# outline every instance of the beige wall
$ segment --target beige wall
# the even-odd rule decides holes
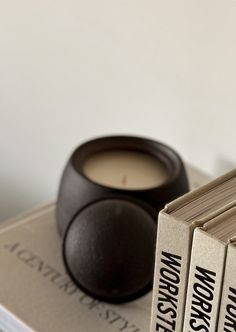
[[[113,133],[125,133],[149,136],[167,143],[179,151],[183,158],[206,171],[215,175],[233,166],[236,161],[235,145],[236,99],[236,0],[157,0],[153,1],[135,0],[66,0],[42,0],[37,2],[28,0],[8,0],[0,3],[0,154],[0,218],[4,218],[33,206],[55,198],[61,170],[68,155],[79,142],[94,136]]]

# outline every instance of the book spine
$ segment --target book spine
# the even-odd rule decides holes
[[[159,217],[157,238],[156,255],[153,293],[151,319],[150,332],[162,331],[177,332],[182,331],[184,310],[187,285],[188,277],[187,278],[188,271],[193,230],[191,226],[184,222],[178,221],[164,212],[160,212]]]
[[[236,247],[230,244],[228,248],[226,259],[225,270],[224,281],[223,285],[221,302],[220,309],[218,325],[217,331],[220,332],[224,331],[225,332],[236,332]]]
[[[183,332],[190,332],[198,331],[205,332],[216,332],[218,316],[224,270],[226,249],[226,245],[212,237],[202,229],[197,228],[194,232],[189,277],[184,325]]]

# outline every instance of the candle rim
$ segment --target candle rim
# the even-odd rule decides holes
[[[135,192],[133,193],[142,192],[150,192],[158,190],[158,191],[170,186],[172,182],[176,179],[183,164],[181,159],[175,151],[167,145],[161,142],[151,139],[138,136],[132,136],[120,135],[118,136],[115,135],[111,136],[105,136],[92,139],[80,145],[72,154],[71,159],[74,170],[77,172],[87,181],[98,187],[106,189],[113,189],[120,193]],[[160,162],[167,171],[167,178],[160,184],[145,188],[120,188],[99,183],[93,180],[86,175],[83,169],[84,162],[91,156],[96,153],[110,151],[112,150],[125,150],[143,153],[149,155]],[[78,160],[78,152],[80,155],[80,160]],[[116,142],[117,146],[111,145]],[[179,162],[174,162],[175,158]],[[104,147],[103,145],[100,143],[104,143]],[[106,143],[109,146],[105,146]]]

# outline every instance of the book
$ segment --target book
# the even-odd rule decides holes
[[[152,292],[147,294],[139,299],[122,305],[112,305],[98,301],[85,294],[72,283],[64,268],[62,258],[62,242],[57,230],[55,218],[55,203],[30,213],[25,216],[1,223],[0,230],[0,332],[45,332],[63,332],[67,331],[74,332],[103,332],[107,331],[122,332],[146,332],[149,326]],[[187,170],[190,177],[190,184],[192,188],[207,182],[210,178],[198,170],[188,167]]]
[[[177,332],[183,331],[184,314],[188,280],[189,267],[192,243],[193,232],[196,227],[199,227],[225,210],[226,208],[231,206],[233,199],[236,199],[236,168],[226,174],[191,192],[186,194],[170,203],[159,213],[159,217],[157,237],[156,254],[153,294],[151,318],[150,332],[160,331]]]
[[[65,272],[61,255],[61,240],[58,234],[54,218],[55,206],[50,206],[32,214],[27,218],[0,229],[0,263],[1,267],[0,280],[0,298],[1,304],[0,311],[6,313],[12,313],[19,318],[21,322],[19,326],[26,326],[35,331],[85,331],[131,331],[135,332],[144,331],[147,318],[147,309],[150,302],[148,296],[128,304],[118,306],[102,303],[86,295],[75,286]],[[14,330],[6,325],[0,320],[2,326],[8,331]],[[29,331],[25,328],[21,327],[22,331]]]
[[[222,295],[221,300],[219,312],[218,326],[217,331],[220,332],[224,331],[225,332],[236,332],[236,239],[232,239],[233,242],[228,245],[227,253],[226,256],[225,269],[223,281]],[[236,214],[234,218],[236,224]]]
[[[215,332],[218,324],[218,316],[220,304],[222,290],[225,267],[225,261],[228,245],[236,236],[236,200],[232,205],[232,207],[206,223],[200,228],[196,228],[194,232],[190,267],[188,288],[186,306],[184,325],[184,332],[204,331],[211,332]]]

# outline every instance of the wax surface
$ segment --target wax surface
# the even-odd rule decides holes
[[[148,154],[140,152],[124,150],[112,150],[94,154],[94,155],[87,159],[83,167],[84,172],[87,177],[93,181],[100,184],[111,187],[130,190],[135,189],[145,189],[159,186],[167,180],[168,176],[166,169],[160,161],[154,157]]]

